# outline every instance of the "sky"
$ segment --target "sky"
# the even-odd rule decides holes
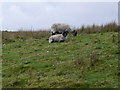
[[[2,2],[4,3],[0,3],[0,6],[2,10],[1,16],[3,17],[0,19],[2,22],[1,21],[2,28],[3,30],[7,30],[14,31],[22,29],[25,30],[41,30],[39,29],[45,30],[50,29],[51,25],[55,23],[66,23],[71,25],[72,26],[76,27],[80,27],[83,25],[87,26],[88,25],[96,24],[99,25],[104,24],[115,21],[118,22],[118,3],[116,2]]]

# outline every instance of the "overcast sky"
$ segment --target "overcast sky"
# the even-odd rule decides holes
[[[114,21],[118,22],[118,3],[116,2],[25,2],[11,2],[9,3],[2,3],[2,27],[5,31],[5,29],[10,30],[18,30],[22,28],[25,30],[30,29],[38,30],[39,29],[49,29],[53,23],[67,23],[73,26],[78,27],[79,27],[84,24],[85,25],[90,25],[95,24],[99,25],[108,23]]]

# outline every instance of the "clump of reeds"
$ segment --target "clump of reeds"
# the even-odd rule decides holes
[[[120,31],[120,27],[119,24],[118,26],[116,22],[112,22],[104,25],[99,25],[101,26],[93,24],[92,26],[86,26],[85,28],[84,24],[81,28],[76,29],[78,30],[78,33],[81,33],[79,34],[84,33],[90,34],[93,33],[98,33],[111,32],[116,32]]]

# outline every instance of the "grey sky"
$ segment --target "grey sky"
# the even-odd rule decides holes
[[[22,28],[25,29],[30,29],[31,27],[35,30],[42,29],[49,29],[53,23],[67,23],[73,26],[78,27],[79,27],[84,24],[85,25],[89,25],[96,24],[98,25],[108,23],[112,21],[118,21],[118,3],[116,2],[34,2],[36,3],[30,2],[26,2],[20,3],[22,2],[16,3],[13,2],[9,3],[2,3],[2,18],[3,16],[2,23],[2,27],[3,29],[12,30],[17,30]]]

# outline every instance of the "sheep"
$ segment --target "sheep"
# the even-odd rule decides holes
[[[67,32],[63,32],[62,34],[58,34],[50,36],[49,39],[49,43],[58,42],[64,42],[66,40]]]
[[[77,35],[77,31],[74,30],[72,26],[71,28],[71,26],[67,24],[63,24],[62,22],[62,24],[58,23],[54,24],[51,26],[51,33],[52,35],[59,34],[64,33],[62,32],[72,33],[73,36],[76,36]]]

